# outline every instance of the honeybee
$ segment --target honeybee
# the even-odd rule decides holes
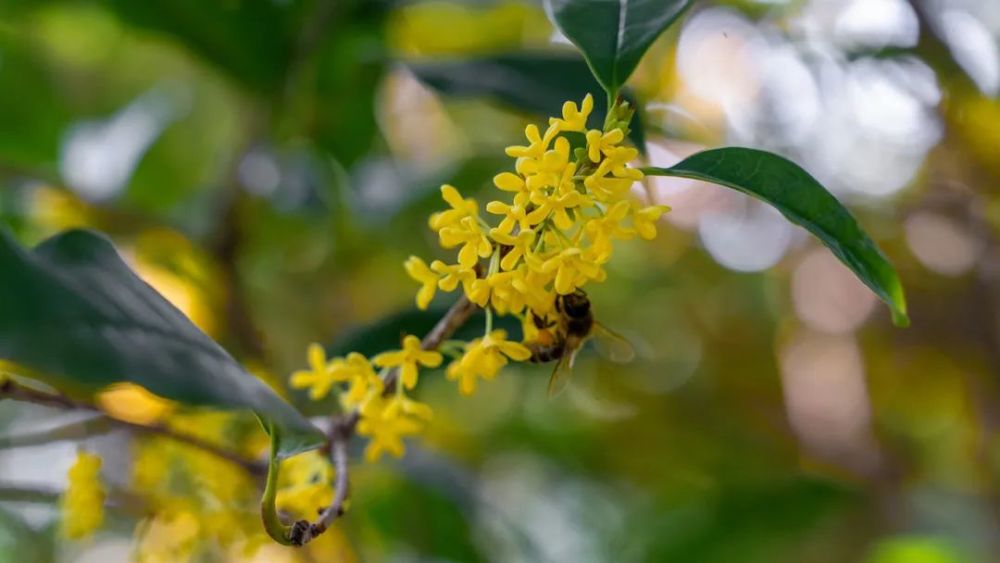
[[[569,381],[577,354],[582,346],[591,339],[600,352],[613,361],[622,363],[631,361],[634,357],[634,350],[627,340],[599,323],[594,318],[590,301],[586,293],[579,289],[570,294],[557,296],[554,304],[558,317],[554,322],[545,317],[540,318],[531,313],[533,322],[539,330],[538,339],[524,343],[532,353],[530,361],[537,363],[544,363],[557,360],[549,381],[548,390],[549,397],[553,397],[562,391]]]

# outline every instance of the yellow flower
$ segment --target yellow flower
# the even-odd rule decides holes
[[[361,418],[357,427],[359,435],[369,436],[371,440],[365,450],[366,459],[370,462],[378,461],[384,451],[400,458],[406,451],[401,438],[419,433],[432,415],[431,408],[424,404],[413,401],[399,394],[387,399],[378,395],[365,403],[361,410]]]
[[[529,142],[528,146],[508,146],[505,151],[507,155],[516,158],[520,158],[539,159],[546,151],[551,141],[559,132],[558,128],[554,126],[550,126],[542,137],[537,126],[533,124],[529,124],[525,130],[525,136]]]
[[[606,161],[613,175],[620,178],[630,178],[637,181],[642,179],[644,175],[639,169],[628,167],[628,164],[638,158],[638,150],[630,147],[617,147],[610,151],[606,156]]]
[[[482,231],[476,218],[470,217],[465,217],[457,224],[442,228],[439,232],[440,241],[443,248],[462,247],[458,255],[458,263],[466,268],[471,268],[477,263],[479,258],[485,258],[490,256],[493,250],[488,238]]]
[[[99,479],[99,473],[101,465],[101,457],[80,450],[74,463],[68,472],[68,486],[61,500],[62,519],[61,530],[64,536],[71,539],[80,539],[90,535],[102,525],[104,512],[105,490]]]
[[[601,200],[608,202],[617,201],[626,196],[633,183],[643,178],[642,172],[626,165],[638,156],[638,151],[633,148],[619,147],[612,150],[593,173],[584,179],[584,186]]]
[[[558,294],[567,295],[583,285],[589,280],[601,280],[605,275],[597,260],[598,254],[590,252],[586,253],[579,247],[569,247],[544,260],[531,255],[527,257],[528,263],[532,269],[544,274],[555,273],[554,288]]]
[[[565,137],[560,137],[556,140],[554,149],[546,152],[538,159],[526,159],[519,162],[518,171],[525,176],[526,185],[529,191],[533,191],[546,188],[554,188],[562,184],[564,173],[567,167],[576,167],[569,162],[570,152],[570,143]]]
[[[610,257],[613,249],[611,240],[618,239],[631,239],[636,234],[633,230],[622,227],[620,223],[626,218],[630,210],[630,203],[623,200],[610,207],[603,216],[588,220],[584,226],[584,230],[591,242],[591,247],[596,254],[598,263],[605,263]]]
[[[412,389],[417,384],[418,364],[430,368],[438,367],[442,361],[442,355],[436,351],[422,350],[420,339],[412,335],[408,335],[404,338],[402,350],[382,353],[374,357],[372,361],[376,366],[388,368],[395,367],[400,368],[400,380],[405,388]]]
[[[367,358],[360,353],[352,352],[347,355],[346,359],[334,361],[333,369],[336,378],[341,381],[350,381],[350,386],[346,394],[341,395],[341,402],[347,409],[361,404],[374,388],[381,392],[381,380],[375,372]]]
[[[441,186],[442,198],[449,204],[451,208],[445,211],[432,214],[429,221],[431,229],[437,231],[447,226],[455,224],[467,217],[478,217],[478,203],[472,198],[463,198],[456,188],[446,184]]]
[[[444,291],[450,292],[455,290],[460,282],[463,286],[463,288],[467,288],[476,277],[475,271],[471,268],[462,266],[461,264],[452,265],[448,265],[438,259],[431,263],[431,269],[442,277],[437,286]]]
[[[586,133],[587,149],[589,158],[592,162],[596,163],[601,160],[602,155],[606,155],[611,154],[614,150],[624,139],[624,132],[620,129],[614,129],[606,133],[598,130],[591,130]]]
[[[136,545],[133,551],[136,563],[163,563],[175,561],[188,561],[193,558],[201,540],[202,525],[197,514],[188,509],[173,509],[169,511],[160,511],[145,520],[136,529]]]
[[[542,219],[544,219],[544,215],[534,214],[529,214],[525,206],[518,203],[511,205],[506,204],[500,201],[492,201],[487,204],[487,212],[497,215],[503,215],[504,217],[500,224],[496,227],[490,230],[490,236],[496,239],[498,234],[510,234],[516,225],[520,231],[527,230]]]
[[[288,458],[281,462],[276,503],[278,509],[299,518],[312,518],[323,508],[332,502],[333,492],[331,485],[334,475],[334,469],[328,458],[315,450]]]
[[[506,340],[506,332],[502,330],[495,330],[483,338],[474,340],[467,344],[465,352],[461,358],[451,363],[446,371],[446,375],[449,380],[457,380],[459,384],[459,389],[462,394],[471,395],[475,390],[478,379],[491,380],[507,364],[508,358],[517,361],[525,361],[531,357],[531,351],[522,344]]]
[[[485,307],[489,301],[491,292],[490,282],[485,278],[476,278],[465,291],[469,300],[481,307]]]
[[[298,389],[310,388],[309,396],[313,400],[320,400],[328,395],[334,383],[345,380],[337,378],[334,371],[327,360],[325,351],[319,343],[313,343],[308,346],[307,356],[310,369],[297,371],[290,376],[290,383],[293,388]]]
[[[553,279],[551,275],[535,272],[523,265],[517,269],[497,275],[498,279],[493,284],[491,299],[492,306],[500,313],[504,314],[508,313],[519,314],[526,306],[536,311],[547,310],[551,305],[553,297],[549,291],[545,289],[547,284]]]
[[[527,253],[531,252],[531,248],[535,241],[535,232],[530,229],[525,229],[517,233],[517,235],[506,234],[495,230],[490,232],[495,241],[502,245],[510,247],[503,256],[500,262],[501,269],[506,271],[514,269],[521,258]]]
[[[643,239],[647,240],[651,240],[655,238],[657,234],[656,224],[662,215],[670,210],[669,206],[661,205],[654,205],[644,208],[636,208],[633,217],[633,224],[636,230]]]
[[[522,200],[528,193],[527,187],[524,179],[517,174],[509,172],[504,172],[494,177],[494,184],[499,190],[515,193],[515,198],[520,197]]]
[[[558,126],[560,131],[570,131],[583,132],[586,128],[586,123],[589,116],[593,109],[594,103],[592,95],[587,94],[581,104],[579,110],[575,102],[569,101],[565,102],[562,108],[562,119],[556,118],[550,118],[550,125]]]
[[[575,221],[568,215],[568,210],[579,207],[590,207],[593,203],[588,197],[574,190],[559,195],[551,195],[540,192],[533,193],[532,203],[537,206],[533,214],[539,214],[544,218],[551,217],[557,228],[565,231],[570,229]]]
[[[588,176],[584,180],[584,185],[598,200],[606,202],[615,202],[620,200],[627,195],[629,190],[635,181],[629,178],[619,178],[605,175],[607,171],[600,168],[596,172]]]
[[[521,275],[520,270],[515,271],[499,272],[488,277],[491,286],[490,305],[498,314],[519,313],[525,308],[527,303],[524,295],[513,285],[516,279]]]
[[[425,310],[433,298],[437,289],[440,276],[433,271],[421,258],[415,256],[411,256],[404,262],[404,267],[408,275],[421,284],[416,296],[416,303],[419,309]]]

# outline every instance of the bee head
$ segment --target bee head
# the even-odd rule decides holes
[[[586,316],[590,313],[590,302],[586,293],[579,289],[567,295],[561,295],[557,297],[557,303],[558,307],[567,317],[574,318],[582,318]]]

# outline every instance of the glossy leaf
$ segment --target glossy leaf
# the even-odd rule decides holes
[[[608,107],[606,97],[598,94],[601,88],[588,69],[585,61],[573,54],[531,53],[511,53],[472,59],[409,63],[409,67],[422,82],[447,95],[463,97],[486,97],[531,113],[547,116],[560,115],[563,103],[568,100],[580,101],[589,93],[595,97],[595,111],[590,120],[590,127],[601,127]],[[641,118],[638,112],[632,121],[630,137],[637,147],[644,151],[644,132]],[[635,100],[626,92],[625,97],[635,105]]]
[[[846,265],[891,308],[894,323],[905,327],[908,323],[904,293],[896,271],[873,241],[867,236],[847,209],[815,179],[801,167],[782,157],[765,151],[735,147],[710,150],[695,154],[669,168],[643,168],[647,175],[684,177],[715,183],[740,191],[773,205],[792,222],[805,228],[816,236]]]
[[[128,268],[107,239],[91,231],[73,230],[55,236],[29,252],[17,245],[5,232],[0,231],[0,335],[0,356],[44,375],[46,381],[72,394],[90,393],[117,382],[133,382],[154,393],[185,404],[251,410],[284,429],[283,455],[314,448],[322,443],[323,434],[263,382],[245,371],[234,359]]]
[[[654,40],[681,15],[686,8],[691,5],[692,0],[546,0],[546,11],[557,28],[580,49],[597,79],[609,93],[615,94],[630,76]]]

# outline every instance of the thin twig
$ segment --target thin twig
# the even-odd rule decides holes
[[[46,504],[58,502],[63,493],[59,490],[36,485],[26,485],[11,483],[0,483],[0,501]],[[148,508],[144,502],[139,497],[126,491],[111,487],[106,492],[105,507],[121,513],[136,516],[143,516],[147,514]]]
[[[39,431],[14,434],[0,437],[0,450],[5,449],[28,447],[67,440],[75,440],[94,435],[106,433],[114,429],[115,425],[110,417],[98,415],[81,420],[77,420]]]
[[[361,416],[357,408],[350,412],[336,415],[332,418],[329,436],[329,450],[336,472],[334,487],[335,492],[332,504],[322,511],[316,522],[301,520],[295,523],[290,531],[289,538],[294,545],[304,545],[325,531],[345,510],[344,506],[349,496],[348,447]],[[478,307],[463,295],[422,339],[421,346],[424,350],[435,350],[465,324]],[[385,375],[384,382],[386,396],[393,392],[398,380],[398,369],[392,369]]]
[[[266,473],[266,466],[262,463],[189,434],[179,433],[167,426],[159,423],[149,425],[139,424],[105,415],[109,424],[137,432],[165,437],[210,453],[220,458],[241,466],[253,475],[261,475]],[[68,410],[77,410],[104,413],[94,405],[71,399],[64,395],[37,390],[8,379],[0,385],[0,399],[6,398]]]

